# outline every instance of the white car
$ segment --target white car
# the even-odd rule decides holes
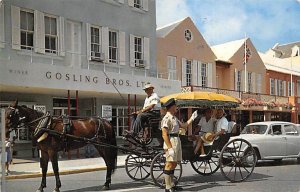
[[[259,122],[248,124],[243,130],[240,135],[230,139],[240,138],[244,139],[249,142],[250,142],[254,149],[257,155],[258,160],[271,160],[280,161],[284,158],[297,158],[300,162],[300,128],[295,124],[287,122],[277,121],[269,121],[265,122]]]

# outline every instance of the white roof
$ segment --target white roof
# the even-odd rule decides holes
[[[275,57],[270,54],[267,54],[259,52],[259,54],[261,58],[264,63],[267,70],[270,70],[288,74],[290,74],[292,73],[293,75],[300,76],[300,64],[295,62],[292,62],[291,58],[279,58]]]
[[[300,41],[296,42],[294,42],[285,44],[281,44],[281,45],[277,43],[277,44],[274,45],[273,49],[274,51],[278,51],[282,53],[281,58],[286,58],[291,56],[292,52],[292,48],[295,46],[300,46]]]
[[[295,123],[280,121],[265,121],[263,122],[258,122],[247,124],[250,125],[265,125],[280,124],[293,124]]]
[[[156,30],[156,36],[159,37],[164,37],[166,36],[172,31],[183,21],[189,17],[185,17],[187,18],[184,18],[180,20],[174,22],[158,28]]]
[[[225,61],[230,61],[230,59],[243,45],[246,39],[242,39],[229,42],[222,44],[216,45],[211,47],[213,51],[217,57],[219,59]]]

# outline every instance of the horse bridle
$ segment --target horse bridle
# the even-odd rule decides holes
[[[25,115],[24,117],[20,117],[20,113],[18,108],[13,107],[9,107],[7,108],[11,109],[10,114],[9,112],[8,118],[10,122],[10,129],[13,130],[17,130],[19,128],[23,127],[22,122],[24,125],[24,120],[26,119]]]

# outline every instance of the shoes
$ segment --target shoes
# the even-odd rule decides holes
[[[170,189],[165,189],[165,192],[172,192],[179,191],[183,190],[183,188],[178,186],[174,186]]]
[[[199,157],[206,157],[208,155],[204,154],[200,154]]]
[[[183,190],[183,188],[178,186],[174,186],[170,189],[173,189],[175,191],[179,191]]]
[[[170,189],[165,189],[165,192],[174,192],[176,191],[172,188]]]

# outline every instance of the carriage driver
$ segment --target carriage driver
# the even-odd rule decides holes
[[[144,126],[145,123],[148,122],[150,117],[157,118],[161,117],[160,116],[160,112],[161,106],[160,99],[157,94],[152,90],[154,90],[154,86],[152,84],[148,83],[144,86],[143,90],[146,92],[147,96],[145,99],[143,109],[140,110],[134,113],[133,115],[137,115],[136,118],[133,123],[133,132],[129,132],[127,133],[134,135],[132,136],[137,136],[140,131],[143,130]],[[147,137],[147,132],[146,135]]]
[[[164,174],[166,187],[165,190],[166,192],[170,192],[174,191],[179,188],[175,186],[175,184],[173,181],[174,171],[177,165],[177,162],[180,162],[182,159],[182,153],[181,142],[179,136],[179,128],[183,128],[187,129],[188,125],[192,123],[192,122],[197,116],[197,111],[195,111],[192,115],[192,116],[186,123],[182,123],[177,119],[175,115],[177,111],[175,100],[172,98],[165,103],[164,106],[167,110],[166,114],[162,120],[161,125],[162,131],[162,135],[164,142],[164,146],[163,146],[165,153],[166,158],[166,162],[164,170]]]

